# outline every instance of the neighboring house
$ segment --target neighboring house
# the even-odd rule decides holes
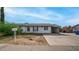
[[[79,35],[79,23],[77,26],[76,24],[73,28],[73,31],[77,34]]]
[[[73,27],[71,26],[66,26],[62,28],[61,32],[68,33],[73,33]]]
[[[79,31],[79,24],[77,25],[75,25],[73,29],[73,31]]]
[[[19,25],[22,31],[22,33],[59,33],[59,26],[55,24],[49,24],[43,23],[45,24],[39,23],[41,24],[37,23],[38,24],[34,23],[36,24],[21,24]]]

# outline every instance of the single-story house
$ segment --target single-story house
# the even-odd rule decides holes
[[[31,23],[33,24],[21,24],[19,25],[22,31],[22,33],[59,33],[59,26],[55,24],[51,24],[41,23],[33,23],[35,24]]]
[[[74,32],[79,35],[79,24],[78,24],[74,26],[73,29]]]

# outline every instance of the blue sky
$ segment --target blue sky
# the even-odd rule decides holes
[[[72,26],[78,24],[79,24],[79,8],[75,7],[5,7],[5,19],[7,22],[16,23],[45,23],[56,24],[62,26],[66,26],[71,25]]]

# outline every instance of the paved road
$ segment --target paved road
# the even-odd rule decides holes
[[[43,35],[49,44],[49,45],[54,46],[79,46],[79,37],[73,36],[74,35],[69,35],[65,34],[67,35]]]
[[[18,45],[20,46],[16,45],[3,45],[1,46],[0,44],[1,49],[0,47],[0,51],[79,51],[79,46],[22,46]]]

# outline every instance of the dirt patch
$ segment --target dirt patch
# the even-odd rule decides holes
[[[47,41],[45,39],[42,35],[17,35],[16,43],[15,41],[14,41],[12,37],[7,37],[4,39],[0,40],[0,43],[4,43],[17,45],[48,45]]]

